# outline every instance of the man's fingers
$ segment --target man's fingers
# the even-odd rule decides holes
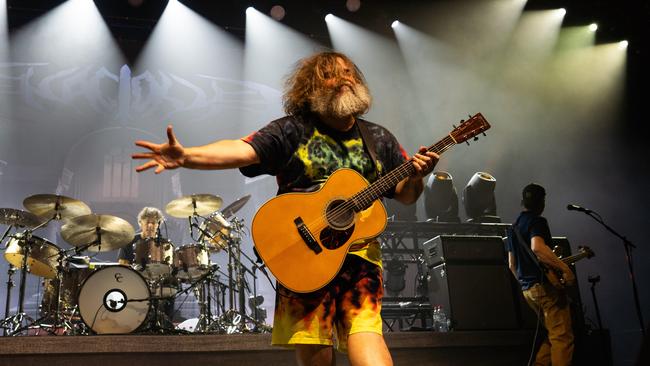
[[[162,164],[157,163],[158,167],[154,170],[155,174],[159,174],[166,169],[165,168]]]
[[[136,142],[135,140],[135,145],[138,146],[149,149],[150,150],[155,151],[160,148],[158,147],[161,145],[147,141],[141,140],[137,140]]]
[[[173,132],[172,125],[168,125],[167,128],[167,133],[169,144],[170,145],[175,145],[177,142],[177,140]]]
[[[157,155],[153,153],[135,153],[133,154],[132,155],[132,159],[155,159],[153,158]]]
[[[151,160],[147,162],[137,167],[136,166],[136,171],[139,172],[149,169],[160,164],[154,160]]]

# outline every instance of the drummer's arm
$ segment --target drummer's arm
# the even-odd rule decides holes
[[[258,155],[250,144],[242,140],[221,140],[206,145],[194,147],[188,147],[184,149],[183,167],[195,169],[225,169],[242,167],[258,163],[260,162]]]

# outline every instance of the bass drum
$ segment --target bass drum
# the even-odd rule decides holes
[[[78,302],[80,315],[84,323],[97,334],[124,334],[133,332],[145,322],[150,309],[150,293],[146,280],[136,271],[126,266],[112,266],[94,272],[85,280],[80,290]]]

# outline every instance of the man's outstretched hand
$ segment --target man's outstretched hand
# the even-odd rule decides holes
[[[182,166],[186,158],[184,147],[179,143],[174,134],[172,129],[172,125],[168,125],[166,130],[168,138],[168,142],[161,144],[157,144],[147,141],[140,140],[135,141],[135,145],[151,150],[150,152],[138,153],[132,155],[132,159],[151,159],[135,169],[138,173],[155,167],[155,173],[158,174],[167,169],[175,169]]]

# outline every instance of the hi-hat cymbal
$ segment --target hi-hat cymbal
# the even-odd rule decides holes
[[[115,250],[125,246],[133,240],[135,233],[133,226],[125,220],[115,216],[91,214],[82,216],[74,217],[61,227],[61,234],[63,239],[70,244],[77,247],[94,244],[86,249],[92,252],[102,252]]]
[[[231,216],[238,211],[248,202],[251,197],[251,195],[249,194],[238,199],[226,207],[221,211],[223,216],[227,218]]]
[[[216,195],[208,194],[195,194],[191,195],[185,196],[173,200],[166,205],[165,211],[171,216],[180,218],[192,216],[195,213],[199,215],[206,215],[216,211],[221,207],[222,199]]]
[[[52,218],[57,219],[67,219],[90,214],[91,210],[84,202],[68,197],[51,194],[38,194],[26,198],[23,202],[24,207],[29,211],[39,217],[48,219]]]
[[[42,222],[37,216],[29,212],[11,208],[0,208],[0,224],[17,226],[33,228],[41,224]]]

